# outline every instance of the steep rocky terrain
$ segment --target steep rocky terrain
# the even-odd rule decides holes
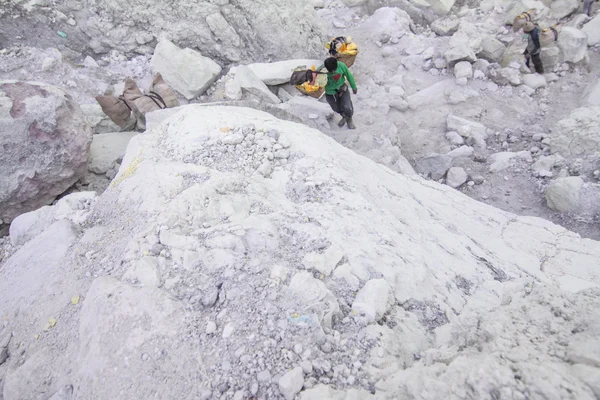
[[[449,187],[397,174],[340,146],[317,131],[245,108],[190,106],[130,143],[121,170],[105,193],[84,203],[76,198],[3,264],[0,295],[4,336],[11,332],[9,361],[1,367],[5,399],[68,398],[59,391],[73,391],[73,398],[290,398],[304,386],[300,399],[351,395],[382,398],[596,398],[597,392],[600,280],[597,269],[600,245],[542,220],[515,216],[472,200]]]

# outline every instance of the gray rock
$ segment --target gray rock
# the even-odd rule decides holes
[[[71,400],[73,397],[73,386],[71,385],[66,385],[49,398],[48,400]]]
[[[430,27],[433,32],[440,36],[450,36],[455,33],[458,29],[460,25],[460,19],[455,16],[447,16],[438,19],[433,22]]]
[[[221,71],[221,67],[215,62],[196,51],[189,48],[182,49],[165,39],[161,39],[156,47],[151,62],[152,67],[155,71],[160,73],[164,79],[170,86],[189,100],[203,94],[218,77]]]
[[[578,63],[582,61],[587,55],[588,38],[586,33],[576,28],[570,27],[564,27],[561,31],[557,42],[562,54],[562,62]]]
[[[470,79],[473,77],[473,70],[472,65],[470,62],[466,61],[462,61],[455,64],[454,69],[454,74],[457,79],[463,78]]]
[[[578,11],[580,2],[577,0],[555,0],[551,2],[550,8],[555,19],[560,20],[573,14]]]
[[[464,144],[464,139],[458,132],[454,131],[449,131],[451,132],[447,132],[445,136],[448,141],[453,145],[460,145]]]
[[[444,57],[450,67],[452,67],[458,62],[463,61],[476,62],[477,58],[471,47],[466,43],[463,43],[451,48],[444,53]]]
[[[278,382],[279,390],[286,400],[293,400],[297,393],[299,393],[304,383],[304,373],[302,367],[296,367],[282,376]]]
[[[453,158],[468,157],[469,157],[474,153],[474,149],[472,147],[463,145],[463,146],[457,148],[447,153],[447,155]]]
[[[447,185],[453,188],[457,188],[463,185],[468,179],[468,175],[464,169],[459,167],[453,167],[448,170],[446,181]]]
[[[241,65],[231,68],[226,78],[226,96],[232,100],[237,100],[241,99],[244,92],[248,92],[266,102],[274,104],[280,103],[281,101],[247,66]]]
[[[115,132],[109,133],[97,134],[93,136],[92,143],[90,147],[90,155],[88,167],[89,170],[97,174],[103,174],[112,168],[113,164],[122,160],[130,140],[137,135],[137,132]]]
[[[506,46],[496,38],[492,36],[484,36],[482,40],[482,49],[477,55],[479,58],[484,59],[490,62],[498,62],[502,59]]]
[[[452,163],[453,158],[447,155],[436,154],[435,153],[423,158],[417,162],[416,168],[419,173],[431,178],[435,180],[438,180],[442,178],[450,167]]]
[[[600,44],[600,15],[596,15],[593,19],[583,26],[582,31],[584,33],[587,35],[588,46],[595,46]]]
[[[547,83],[545,78],[543,75],[537,74],[527,74],[522,77],[523,84],[534,89],[543,88],[541,87],[546,87]]]
[[[58,88],[40,83],[13,81],[0,81],[0,170],[0,219],[7,223],[20,214],[36,209],[53,201],[55,197],[71,187],[86,171],[90,144],[92,140],[92,132],[87,123],[85,115],[67,94]]]
[[[546,190],[545,196],[548,207],[556,211],[563,212],[568,212],[576,210],[580,204],[580,195],[583,184],[583,179],[577,176],[575,177],[569,177],[559,178],[552,182]]]

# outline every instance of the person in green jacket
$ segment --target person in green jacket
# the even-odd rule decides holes
[[[357,92],[357,87],[353,75],[345,64],[332,56],[324,61],[324,66],[328,70],[327,75],[328,80],[325,89],[326,99],[333,111],[341,115],[343,119],[337,124],[342,128],[346,123],[350,129],[357,129],[352,120],[353,114],[353,105],[346,81],[347,80],[355,95]],[[320,66],[317,71],[321,70],[323,66]]]

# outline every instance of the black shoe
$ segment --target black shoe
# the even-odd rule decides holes
[[[341,117],[343,118],[338,122],[338,126],[341,128],[342,127],[346,124],[347,120],[345,117]]]
[[[349,129],[356,129],[356,127],[354,123],[353,122],[352,118],[348,118],[347,120],[347,124]]]

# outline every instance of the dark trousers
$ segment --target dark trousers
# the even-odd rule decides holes
[[[531,55],[527,53],[525,54],[526,60],[526,64],[528,68],[530,64],[530,60],[532,61],[536,72],[540,74],[544,74],[544,71],[540,55],[541,54]]]
[[[327,94],[326,99],[333,111],[339,114],[345,118],[352,118],[353,114],[353,105],[352,103],[349,89],[347,88],[335,95],[331,95]]]

